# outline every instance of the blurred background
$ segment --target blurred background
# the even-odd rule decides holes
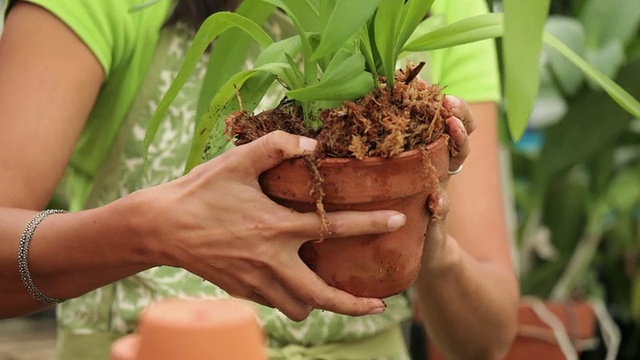
[[[519,335],[509,359],[538,359],[571,358],[579,353],[579,359],[640,359],[640,158],[640,120],[633,118],[584,78],[581,72],[550,49],[544,48],[541,87],[529,127],[520,142],[511,141],[503,127],[505,191],[512,216],[513,252],[517,265],[523,297],[521,306]],[[605,74],[614,79],[635,97],[640,99],[640,5],[637,0],[552,0],[547,29]],[[0,321],[0,360],[54,359],[55,330],[54,309],[27,317]],[[415,359],[425,359],[424,337],[416,326],[411,346]],[[501,1],[488,0],[490,7],[500,12]],[[64,208],[64,204],[56,203],[51,208]]]

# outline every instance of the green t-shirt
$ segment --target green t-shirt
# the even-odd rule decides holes
[[[76,146],[66,176],[66,191],[71,210],[79,210],[83,208],[87,197],[90,193],[93,181],[115,138],[145,77],[158,42],[161,27],[173,5],[171,1],[161,1],[151,6],[143,7],[150,0],[75,0],[71,1],[59,0],[27,0],[50,11],[71,28],[93,53],[103,67],[105,80],[92,111]]]
[[[150,166],[145,172],[142,157],[142,146],[146,128],[159,100],[168,88],[180,65],[190,40],[190,32],[180,26],[160,30],[172,6],[171,0],[151,1],[129,0],[29,0],[46,8],[66,23],[93,52],[104,68],[105,80],[98,99],[71,160],[67,176],[68,192],[72,210],[102,206],[139,189],[171,181],[181,175],[193,132],[198,96],[208,57],[203,57],[186,85],[172,105],[149,151]],[[110,341],[133,331],[140,312],[152,302],[168,297],[228,297],[224,291],[184,270],[170,267],[158,267],[106,286],[64,303],[58,308],[59,338],[59,354],[62,359],[107,359]],[[375,358],[399,360],[408,358],[396,326],[411,315],[407,298],[401,295],[387,299],[388,310],[383,314],[356,318],[326,312],[314,311],[305,322],[292,322],[277,310],[259,306],[260,317],[268,335],[273,359],[294,356],[304,360],[321,352],[326,359],[370,359]],[[427,80],[447,85],[446,92],[462,97],[469,101],[497,101],[500,95],[495,51],[491,41],[438,51],[427,56],[429,71],[424,74]],[[444,14],[447,22],[487,11],[483,0],[437,0],[432,15]],[[279,35],[287,25],[275,14],[267,23],[267,32]],[[270,96],[262,106],[278,101],[277,96]]]

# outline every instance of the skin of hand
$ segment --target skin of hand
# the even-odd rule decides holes
[[[154,225],[144,232],[157,254],[154,258],[166,259],[163,264],[182,267],[221,287],[232,295],[276,307],[293,320],[303,320],[313,308],[354,315],[377,313],[384,311],[384,303],[377,299],[361,299],[327,285],[303,263],[297,252],[304,242],[317,238],[322,220],[314,213],[298,213],[275,203],[262,193],[258,180],[259,174],[286,159],[310,153],[315,149],[316,141],[278,131],[269,134],[251,143],[235,148],[216,158],[197,167],[182,179],[148,190],[142,190],[139,196],[150,199],[154,203],[144,217],[148,219],[142,222]],[[331,226],[330,237],[337,237],[388,232],[396,229],[406,221],[405,216],[395,211],[347,212],[327,213]],[[155,219],[163,219],[160,225]]]
[[[449,132],[459,151],[456,157],[451,158],[450,171],[455,171],[464,161],[464,169],[444,182],[439,193],[433,195],[428,201],[427,207],[431,214],[422,260],[422,268],[415,286],[418,296],[418,308],[430,342],[449,359],[503,359],[516,333],[519,292],[511,257],[503,207],[498,152],[496,104],[490,103],[478,103],[470,105],[455,97],[447,96],[445,105],[451,108],[454,116],[447,121]],[[476,130],[476,119],[484,125]],[[475,130],[476,136],[468,137]],[[474,151],[469,151],[473,143]]]
[[[304,265],[297,255],[297,248],[304,242],[317,237],[320,222],[316,215],[295,213],[272,202],[260,190],[256,179],[261,172],[286,158],[303,155],[315,146],[315,141],[281,133],[274,133],[256,142],[235,149],[194,169],[190,174],[173,182],[136,192],[112,203],[95,209],[51,216],[38,227],[29,250],[29,268],[35,284],[47,296],[59,298],[72,298],[154,266],[167,265],[183,267],[218,285],[232,294],[278,308],[293,320],[302,320],[314,307],[351,315],[383,312],[385,305],[381,300],[357,298],[328,286]],[[95,101],[104,78],[102,66],[80,39],[56,17],[39,6],[18,2],[9,13],[0,46],[0,132],[2,136],[0,166],[0,256],[0,318],[18,316],[47,307],[32,298],[23,286],[17,268],[18,240],[26,224],[50,199],[68,163],[75,144]],[[391,231],[403,225],[406,219],[394,210],[365,213],[345,212],[329,214],[333,237]]]

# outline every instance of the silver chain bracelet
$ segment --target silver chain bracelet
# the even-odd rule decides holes
[[[18,266],[22,281],[25,287],[32,296],[37,300],[44,303],[53,304],[57,304],[63,302],[65,299],[51,298],[43,294],[34,284],[29,271],[28,264],[28,251],[33,234],[42,221],[48,216],[52,214],[65,213],[65,210],[60,210],[51,209],[42,211],[32,218],[24,230],[20,238],[18,256]]]

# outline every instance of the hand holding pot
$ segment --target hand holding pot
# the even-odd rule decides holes
[[[294,320],[303,320],[315,308],[352,315],[360,315],[383,312],[385,304],[377,299],[359,298],[329,286],[307,267],[298,256],[298,250],[304,242],[318,237],[321,221],[315,213],[298,213],[277,204],[264,195],[258,182],[258,175],[286,159],[312,152],[315,148],[315,140],[275,131],[247,145],[240,146],[194,169],[187,175],[173,182],[157,187],[152,191],[142,191],[140,196],[152,196],[154,205],[147,214],[155,220],[147,235],[152,242],[152,251],[159,253],[163,264],[182,267],[221,287],[232,295],[277,308]],[[387,232],[403,226],[405,216],[395,211],[381,211],[363,212],[346,211],[326,214],[331,224],[329,237],[348,236]]]
[[[426,206],[430,216],[422,259],[422,266],[426,269],[449,259],[440,259],[447,239],[446,226],[446,217],[449,211],[449,200],[447,194],[448,179],[462,170],[463,164],[470,152],[469,136],[476,128],[475,119],[468,104],[463,100],[455,96],[447,95],[444,99],[444,105],[453,115],[446,120],[449,134],[453,143],[449,161],[449,176],[439,183],[439,191],[429,196]]]

